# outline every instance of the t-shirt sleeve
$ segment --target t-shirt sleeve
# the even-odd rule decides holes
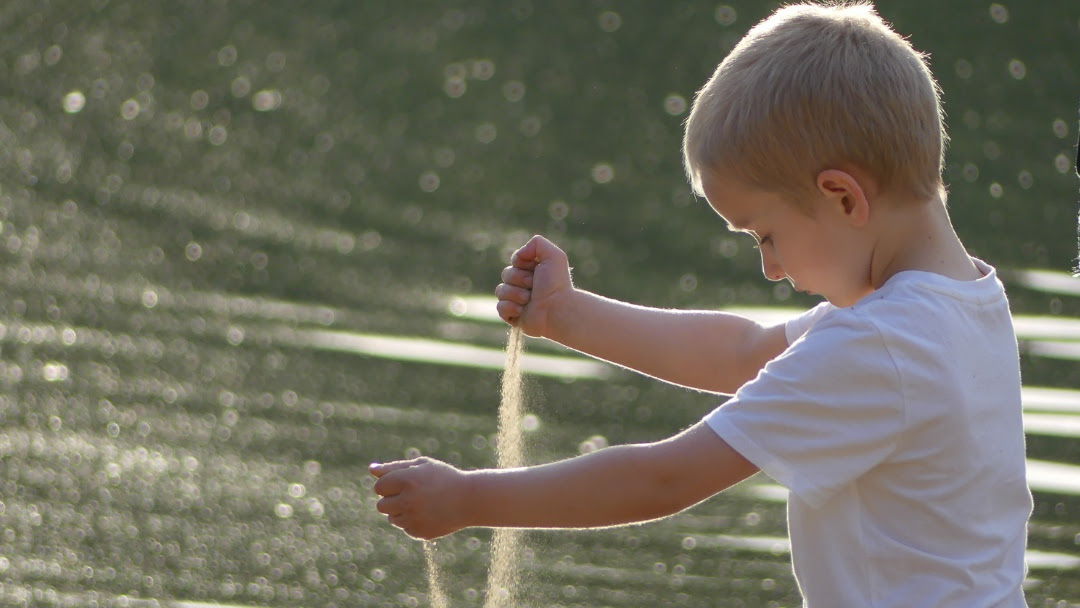
[[[835,492],[887,458],[894,449],[904,426],[904,404],[898,371],[882,337],[871,323],[845,310],[829,316],[784,353],[769,363],[754,380],[746,384],[727,402],[707,415],[704,421],[735,450],[811,506],[820,506]]]
[[[785,323],[785,334],[788,345],[791,345],[803,335],[818,321],[827,313],[837,308],[828,302],[823,302],[796,317],[789,320]]]

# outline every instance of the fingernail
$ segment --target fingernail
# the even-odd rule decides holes
[[[369,470],[372,469],[381,468],[382,464],[377,462],[373,462],[369,464]]]

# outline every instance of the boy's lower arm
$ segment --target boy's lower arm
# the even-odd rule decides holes
[[[652,444],[617,446],[552,464],[518,469],[474,471],[466,474],[468,497],[464,525],[469,526],[539,528],[571,528],[602,527],[651,520],[678,512],[749,476],[757,469],[735,452],[708,427],[700,424],[673,439]]]
[[[782,326],[766,328],[747,318],[718,311],[686,311],[651,308],[629,304],[576,289],[551,315],[545,337],[576,350],[672,383],[696,389],[729,394],[754,377],[764,364],[788,347]]]

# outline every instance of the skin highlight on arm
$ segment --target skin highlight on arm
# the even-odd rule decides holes
[[[435,538],[466,527],[559,528],[596,528],[648,521],[677,513],[749,477],[758,470],[701,422],[680,434],[656,443],[617,446],[558,462],[525,468],[463,472],[441,462],[424,459],[372,466],[372,474],[379,477],[374,490],[383,497],[376,506],[394,524],[417,538]]]

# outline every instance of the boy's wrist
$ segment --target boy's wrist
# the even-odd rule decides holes
[[[584,299],[588,298],[590,294],[573,286],[552,299],[548,305],[547,320],[542,336],[563,345],[572,347],[570,341],[577,332],[574,323],[580,319],[580,311]]]
[[[483,500],[480,496],[480,490],[482,471],[461,471],[460,481],[457,485],[456,491],[448,499],[449,511],[453,514],[457,529],[480,526],[484,525],[482,514],[479,512],[483,506]]]

